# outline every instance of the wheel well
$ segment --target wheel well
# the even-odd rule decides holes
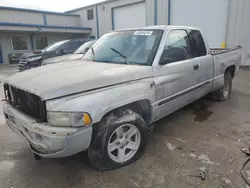
[[[138,114],[143,118],[147,125],[149,125],[151,121],[152,116],[152,112],[151,109],[152,109],[150,101],[145,99],[146,100],[142,100],[131,103],[117,108],[105,114],[104,117],[113,111],[119,109],[124,108],[129,109],[133,111]]]
[[[231,75],[233,79],[235,72],[235,65],[231,65],[233,66],[229,66],[225,71],[225,72],[229,72]]]

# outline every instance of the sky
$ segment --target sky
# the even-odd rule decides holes
[[[105,1],[103,0],[0,0],[0,6],[8,6],[12,7],[25,8],[43,10],[54,11],[58,12],[62,12],[73,9],[89,5],[100,2]]]

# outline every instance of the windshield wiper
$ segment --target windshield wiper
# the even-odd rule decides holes
[[[95,53],[93,47],[90,47],[92,54],[92,59],[94,62],[95,58]]]
[[[121,53],[115,49],[114,48],[110,48],[111,50],[121,56],[125,61],[129,66],[130,64],[126,56]]]

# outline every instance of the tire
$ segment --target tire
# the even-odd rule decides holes
[[[41,156],[35,153],[33,153],[35,160],[41,160],[43,158]]]
[[[212,98],[217,101],[223,101],[229,99],[231,95],[232,83],[232,76],[229,71],[228,73],[227,70],[224,74],[224,84],[223,88],[220,89],[212,93]]]
[[[119,109],[110,113],[103,118],[98,124],[94,125],[93,138],[90,148],[88,150],[88,155],[92,164],[99,170],[108,170],[120,168],[134,162],[135,161],[140,158],[145,148],[148,138],[149,133],[149,129],[142,117],[138,114],[128,109]],[[129,137],[128,135],[133,135]],[[131,134],[128,133],[134,132]]]

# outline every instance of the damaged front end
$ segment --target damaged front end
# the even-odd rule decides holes
[[[4,83],[5,102],[3,110],[6,122],[11,129],[16,133],[25,139],[29,145],[32,151],[36,154],[43,157],[63,157],[72,155],[88,148],[90,144],[92,133],[92,125],[85,127],[66,127],[54,126],[50,125],[47,121],[47,114],[45,101],[42,101],[40,97],[28,92],[14,87]]]
[[[8,84],[4,84],[4,92],[6,100],[9,103],[14,107],[19,110],[23,112],[36,119],[37,121],[42,122],[46,122],[46,114],[45,101],[42,101],[41,98],[35,95],[28,92],[9,85]]]

